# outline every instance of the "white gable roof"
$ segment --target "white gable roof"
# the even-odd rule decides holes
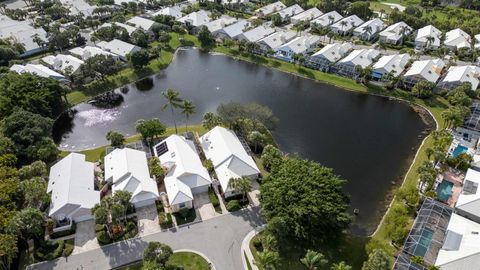
[[[131,192],[132,194],[131,202],[134,203],[138,201],[138,197],[145,193],[150,194],[154,198],[158,198],[159,194],[158,191],[157,184],[150,176],[147,160],[145,152],[128,148],[121,149],[115,149],[105,157],[105,179],[113,183],[112,191],[114,192],[118,190],[123,190]]]
[[[285,19],[289,17],[292,17],[303,12],[304,11],[302,7],[301,7],[297,4],[293,4],[295,5],[290,6],[279,11],[278,13],[282,19]]]
[[[445,64],[441,59],[435,59],[433,60],[425,60],[415,61],[412,65],[410,69],[405,73],[404,77],[413,76],[418,76],[422,77],[426,80],[435,83],[438,79]]]
[[[223,32],[229,36],[230,38],[234,38],[243,33],[245,29],[246,29],[250,26],[250,22],[246,20],[239,20],[239,21],[228,26],[224,28],[223,27]]]
[[[442,32],[433,26],[432,25],[428,25],[418,30],[417,35],[415,39],[415,42],[420,42],[425,43],[427,42],[427,38],[431,36],[432,38],[433,36],[434,40],[431,44],[434,46],[440,46],[440,37],[442,33]]]
[[[401,54],[397,55],[389,55],[383,56],[373,65],[373,69],[376,70],[382,71],[386,73],[393,72],[394,76],[398,76],[404,70],[406,65],[410,59],[410,56],[407,54]]]
[[[84,47],[77,47],[69,50],[70,53],[79,57],[83,59],[84,60],[86,60],[97,55],[113,56],[111,57],[116,58],[118,58],[119,57],[109,52],[97,47],[90,46],[86,46]]]
[[[137,31],[137,28],[130,25],[129,25],[122,23],[118,22],[115,22],[111,23],[104,23],[104,24],[100,26],[100,28],[105,27],[112,27],[114,25],[124,28],[128,33],[130,36],[136,29]]]
[[[255,11],[256,13],[260,13],[264,16],[268,16],[269,15],[285,8],[287,7],[282,3],[283,2],[278,1],[276,2],[275,2],[263,7],[256,10]]]
[[[476,188],[476,192],[471,192],[466,190],[465,186],[468,181],[475,185],[480,186],[480,172],[476,171],[472,169],[468,169],[464,181],[464,189],[459,196],[455,207],[462,210],[475,216],[480,217],[480,187]]]
[[[51,55],[43,57],[42,60],[43,61],[54,68],[54,69],[62,72],[66,72],[67,68],[71,67],[73,73],[77,71],[84,62],[84,61],[77,58],[71,55],[69,55],[59,54],[55,56]]]
[[[314,7],[307,10],[292,17],[291,20],[293,22],[305,21],[309,21],[314,20],[314,19],[319,17],[323,14],[318,8]]]
[[[285,30],[287,31],[279,31],[272,34],[264,38],[259,40],[258,43],[264,44],[273,50],[277,49],[277,48],[296,37],[297,33],[294,31]]]
[[[346,32],[351,30],[351,29],[356,27],[364,23],[364,21],[357,16],[356,15],[352,15],[342,19],[331,25],[331,28],[340,31]],[[348,23],[344,26],[342,26],[342,22],[346,22]]]
[[[480,224],[453,213],[448,224],[447,231],[443,246],[439,251],[435,264],[435,265],[440,267],[440,269],[454,270],[479,269],[476,267],[472,267],[472,262],[477,266],[480,259]]]
[[[404,32],[405,35],[408,35],[413,29],[405,23],[403,22],[398,22],[388,27],[379,34],[380,36],[388,40],[395,41],[395,42],[401,39],[402,37],[402,29],[405,29]]]
[[[286,51],[290,51],[297,54],[302,54],[306,52],[320,42],[320,37],[316,35],[305,35],[294,38],[294,39],[279,47],[278,50]]]
[[[251,42],[255,42],[261,39],[266,37],[275,32],[275,29],[267,25],[260,25],[260,26],[245,32],[242,34],[245,39]]]
[[[380,31],[384,28],[385,28],[385,23],[380,19],[376,18],[371,20],[370,20],[362,24],[354,30],[354,33],[359,34],[365,34],[367,33],[366,29],[367,27],[371,27],[371,31],[370,35],[372,35]]]
[[[47,67],[40,64],[32,64],[22,65],[14,64],[9,70],[14,71],[20,74],[27,73],[34,74],[40,77],[56,79],[62,81],[66,81],[66,80],[65,76]]]
[[[152,14],[154,16],[162,15],[166,15],[175,17],[175,19],[178,19],[182,17],[183,16],[181,10],[181,8],[177,6],[172,6],[174,7],[166,7]]]
[[[212,34],[213,33],[224,28],[225,27],[234,23],[238,20],[237,19],[229,16],[227,15],[222,15],[221,17],[213,21],[211,21],[205,24],[205,25],[209,30]]]
[[[332,11],[322,15],[310,23],[315,24],[322,26],[327,26],[336,22],[344,18],[342,17],[344,16],[340,15],[337,11]]]
[[[350,64],[354,66],[360,65],[362,68],[366,68],[372,64],[374,59],[378,57],[381,53],[377,50],[373,49],[360,49],[352,51],[347,57],[346,57],[342,59],[337,63],[342,64]]]
[[[211,179],[207,170],[204,168],[192,141],[187,140],[183,137],[176,135],[172,135],[155,146],[154,149],[155,155],[159,157],[160,163],[167,171],[164,180],[167,193],[170,205],[182,203],[193,200],[193,195],[191,189],[212,184],[211,183]],[[165,143],[166,152],[162,153],[157,153],[157,147]]]
[[[443,80],[441,81],[444,82],[459,82],[461,83],[466,82],[470,82],[472,86],[472,90],[476,90],[478,86],[479,82],[480,71],[480,67],[479,67],[471,65],[469,66],[451,66],[448,70],[447,74]]]
[[[210,12],[202,10],[195,12],[193,12],[185,16],[178,19],[178,21],[183,23],[187,23],[195,27],[198,27],[203,25],[211,21],[210,14]]]
[[[463,48],[470,48],[471,44],[471,38],[469,34],[458,28],[450,31],[445,34],[445,38],[444,45],[445,45],[449,47],[454,47],[458,49]]]
[[[218,179],[222,186],[223,191],[227,193],[228,187],[228,183],[231,178],[237,178],[243,176],[247,176],[259,174],[260,172],[254,160],[246,151],[242,144],[237,137],[234,132],[223,127],[217,126],[208,132],[200,138],[200,143],[204,152],[206,157],[211,160],[214,166]]]
[[[339,43],[335,43],[329,44],[324,47],[319,51],[312,55],[312,57],[322,57],[326,58],[329,62],[333,63],[339,60],[345,56],[347,52],[351,50],[353,48],[353,44],[348,42],[346,42],[341,44]]]
[[[132,25],[136,27],[137,29],[140,28],[146,31],[150,30],[150,29],[155,22],[152,20],[144,18],[139,16],[135,16],[128,20],[127,23]]]
[[[141,50],[141,48],[135,45],[116,39],[113,40],[109,42],[101,42],[97,43],[97,46],[107,51],[118,55],[122,57],[125,57],[130,53]]]
[[[55,216],[61,214],[68,216],[74,212],[82,208],[87,209],[91,208],[100,201],[100,192],[94,190],[94,164],[85,161],[85,155],[76,153],[71,153],[51,167],[49,177],[47,192],[51,194],[51,203],[49,213],[50,216]],[[66,210],[69,212],[64,212]]]
[[[37,43],[34,42],[32,37],[36,34],[45,41],[47,41],[47,34],[43,28],[35,28],[30,24],[28,20],[23,21],[19,21],[13,20],[8,17],[4,15],[0,14],[0,39],[12,38],[16,41],[24,45],[26,52],[36,50],[40,48]]]

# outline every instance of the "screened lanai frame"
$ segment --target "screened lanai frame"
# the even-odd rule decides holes
[[[470,107],[470,115],[465,119],[464,124],[464,128],[469,129],[475,131],[479,131],[480,133],[480,103],[476,102],[477,103],[473,103]]]
[[[444,242],[446,233],[450,218],[453,212],[452,208],[445,204],[428,197],[424,201],[420,209],[410,232],[405,242],[403,250],[405,253],[411,256],[421,256],[426,264],[434,264],[439,251],[442,247]]]
[[[421,265],[418,264],[411,261],[410,257],[408,255],[401,253],[397,256],[393,270],[426,270],[426,268]]]

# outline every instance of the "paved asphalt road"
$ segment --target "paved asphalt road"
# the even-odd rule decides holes
[[[100,270],[104,270],[115,268],[141,259],[144,249],[149,241],[157,241],[165,243],[171,246],[173,250],[184,249],[191,249],[202,253],[207,256],[217,269],[215,270],[243,270],[241,247],[242,241],[249,232],[255,228],[263,224],[263,220],[259,214],[259,206],[251,209],[245,209],[234,213],[228,214],[184,227],[164,232],[160,232],[152,234],[139,238],[135,238],[123,241],[82,253],[60,258],[55,260],[36,264],[28,267],[29,270],[57,269],[68,270],[85,270],[89,269]]]

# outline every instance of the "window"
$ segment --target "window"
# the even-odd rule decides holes
[[[180,203],[179,206],[179,208],[185,208],[186,206],[186,204],[184,203]]]

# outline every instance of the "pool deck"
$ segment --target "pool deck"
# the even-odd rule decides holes
[[[437,181],[438,185],[439,184],[443,181],[447,181],[453,183],[452,192],[452,196],[448,199],[447,204],[452,207],[455,205],[462,190],[463,180],[464,182],[465,175],[463,172],[450,168],[438,176]]]

